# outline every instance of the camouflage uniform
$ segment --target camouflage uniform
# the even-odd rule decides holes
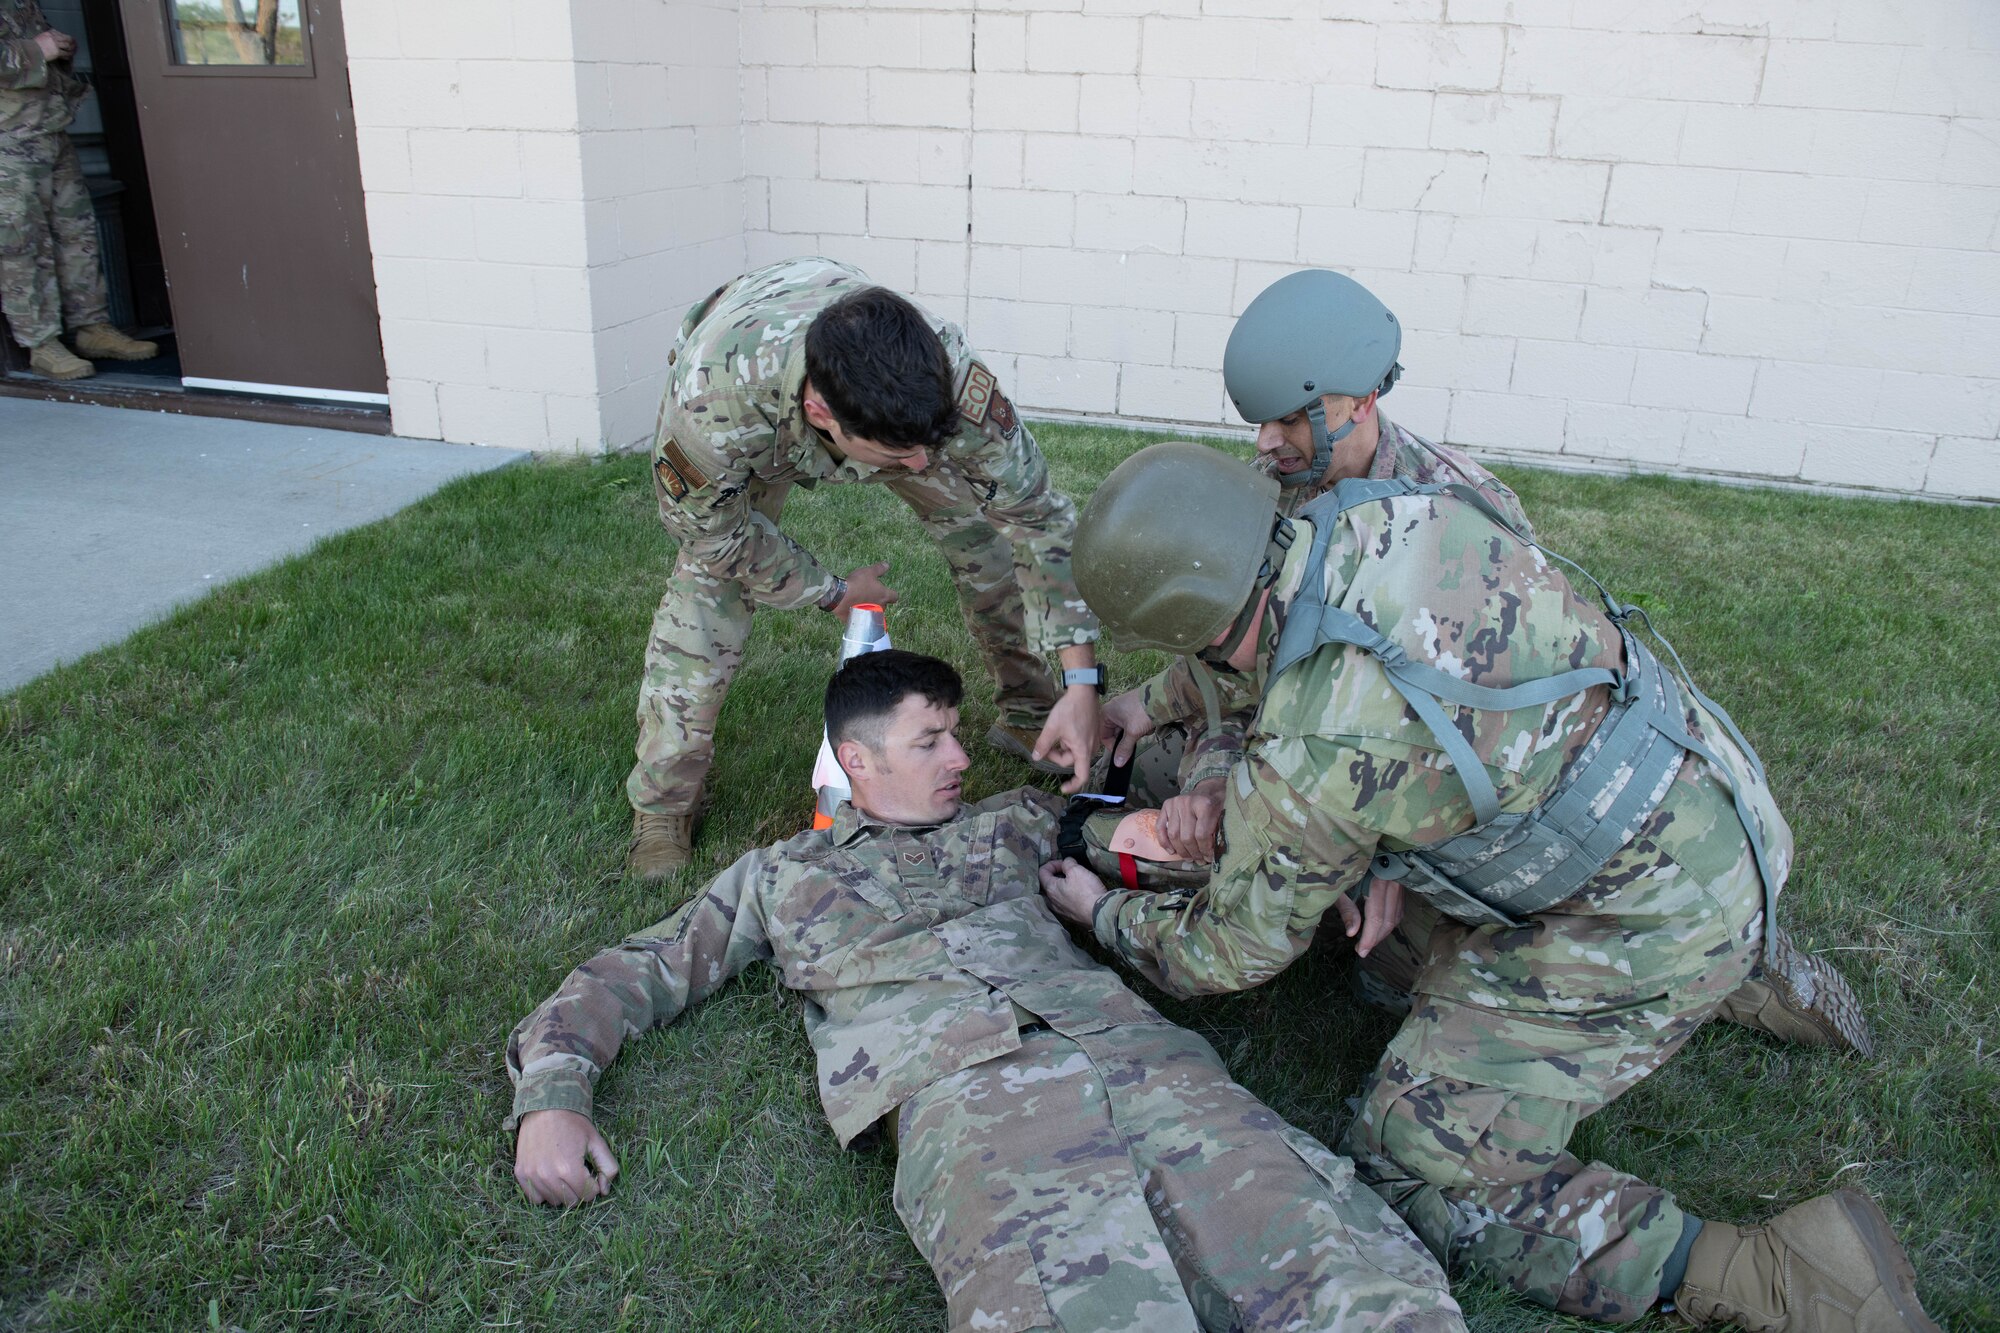
[[[1069,568],[1075,509],[1051,484],[1040,449],[958,327],[932,318],[949,356],[960,417],[956,432],[922,473],[880,470],[835,457],[802,412],[805,331],[821,308],[870,281],[855,269],[823,259],[798,259],[745,274],[688,310],[673,352],[652,456],[660,516],[681,545],[673,578],[654,618],[638,710],[640,734],[627,794],[636,810],[680,815],[692,811],[711,761],[716,717],[748,636],[754,604],[783,609],[813,606],[834,587],[835,575],[782,533],[777,522],[790,487],[850,483],[884,484],[907,503],[940,546],[953,572],[965,618],[995,680],[1002,721],[1038,728],[1059,693],[1043,654],[1096,640],[1097,624],[1075,591]]]
[[[1441,918],[1428,937],[1412,1011],[1371,1078],[1344,1144],[1362,1174],[1441,1255],[1563,1311],[1617,1322],[1638,1318],[1659,1298],[1662,1269],[1685,1230],[1685,1217],[1668,1192],[1564,1151],[1574,1126],[1659,1066],[1750,972],[1764,931],[1762,886],[1729,793],[1739,783],[1757,817],[1775,878],[1782,882],[1791,861],[1792,836],[1740,750],[1706,712],[1690,706],[1687,727],[1723,758],[1727,772],[1686,756],[1645,827],[1577,895],[1516,927],[1472,926]],[[1270,684],[1226,793],[1224,855],[1207,888],[1155,895],[1113,891],[1097,907],[1096,935],[1132,965],[1177,995],[1240,990],[1270,979],[1307,947],[1338,896],[1365,882],[1372,853],[1438,843],[1475,823],[1462,782],[1371,655],[1329,644]],[[1450,498],[1405,496],[1349,511],[1321,569],[1330,602],[1357,612],[1421,663],[1497,688],[1583,666],[1621,667],[1624,653],[1615,627],[1534,549],[1515,542],[1469,505]],[[1607,712],[1606,688],[1543,706],[1491,713],[1444,706],[1484,760],[1508,813],[1530,810],[1548,794]],[[1303,530],[1274,589],[1259,660],[1270,662],[1274,629],[1305,577],[1310,533]],[[1254,696],[1261,680],[1223,675],[1239,703]]]
[[[1075,945],[1039,895],[1035,871],[1054,846],[1058,801],[1028,788],[971,807],[940,827],[906,828],[876,824],[843,803],[833,825],[746,855],[674,915],[579,967],[511,1036],[506,1062],[517,1088],[510,1128],[527,1112],[555,1107],[589,1114],[594,1082],[627,1035],[670,1021],[756,960],[775,966],[787,987],[803,992],[824,1109],[842,1145],[893,1115],[899,1148],[894,1205],[945,1291],[955,1330],[1463,1329],[1439,1266],[1378,1197],[1353,1185],[1351,1167],[1237,1086],[1201,1037],[1173,1026]]]
[[[1136,769],[1132,804],[1156,806],[1210,778],[1225,778],[1241,757],[1255,709],[1242,709],[1225,717],[1219,731],[1209,732],[1198,694],[1184,665],[1166,670],[1138,687],[1148,716],[1160,726],[1167,745],[1183,747],[1177,773],[1168,774],[1166,764],[1140,764]],[[1515,492],[1463,452],[1420,436],[1388,419],[1378,408],[1379,440],[1368,478],[1403,477],[1417,484],[1460,482],[1479,488],[1503,515],[1529,538],[1533,530]],[[1422,900],[1407,898],[1405,916],[1399,928],[1358,963],[1357,985],[1380,1006],[1403,1010],[1435,915]],[[1279,491],[1279,513],[1288,519],[1341,478],[1329,475],[1318,488],[1292,487]]]
[[[0,305],[16,341],[29,349],[60,335],[64,328],[109,322],[108,299],[99,263],[94,213],[78,159],[65,133],[88,89],[65,61],[48,62],[33,39],[50,27],[36,0],[0,0]]]

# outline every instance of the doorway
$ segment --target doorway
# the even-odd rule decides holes
[[[11,336],[0,340],[0,393],[387,431],[386,383],[337,0],[42,0],[50,25],[78,39],[73,66],[94,85],[69,133],[90,186],[113,323],[160,346],[160,356],[145,362],[99,362],[91,379],[57,383],[32,375]]]

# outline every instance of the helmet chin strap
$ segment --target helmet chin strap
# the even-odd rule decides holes
[[[1352,416],[1336,431],[1329,433],[1325,424],[1324,398],[1315,398],[1306,410],[1312,428],[1315,443],[1313,458],[1308,468],[1299,472],[1288,474],[1280,473],[1278,478],[1282,487],[1317,486],[1331,465],[1334,445],[1351,434],[1357,424]]]

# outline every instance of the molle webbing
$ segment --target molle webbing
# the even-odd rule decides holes
[[[1407,652],[1355,613],[1325,602],[1324,562],[1341,514],[1358,506],[1395,497],[1446,494],[1473,504],[1516,539],[1532,546],[1472,487],[1456,483],[1422,485],[1392,478],[1344,481],[1299,514],[1315,526],[1305,581],[1287,614],[1270,673],[1272,680],[1328,643],[1352,644],[1376,658],[1407,705],[1424,722],[1464,783],[1477,821],[1473,829],[1435,845],[1379,855],[1372,870],[1380,878],[1403,881],[1455,920],[1512,925],[1575,896],[1637,833],[1666,794],[1685,753],[1697,754],[1727,781],[1728,771],[1713,752],[1687,734],[1682,684],[1628,628],[1633,620],[1646,624],[1643,610],[1618,603],[1588,572],[1542,547],[1596,585],[1623,640],[1627,671],[1583,668],[1499,690],[1473,684],[1410,658]],[[1445,712],[1444,704],[1498,711],[1552,703],[1598,685],[1610,687],[1611,708],[1553,792],[1530,812],[1505,814],[1483,760]],[[1760,831],[1738,782],[1728,783],[1765,889],[1767,954],[1772,940],[1777,883],[1768,868]],[[1728,715],[1689,683],[1684,688],[1730,731],[1760,782],[1763,767]]]

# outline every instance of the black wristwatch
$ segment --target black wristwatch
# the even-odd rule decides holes
[[[1063,683],[1066,688],[1078,685],[1094,685],[1100,697],[1106,693],[1105,675],[1102,667],[1093,665],[1089,667],[1064,669],[1063,674]]]

